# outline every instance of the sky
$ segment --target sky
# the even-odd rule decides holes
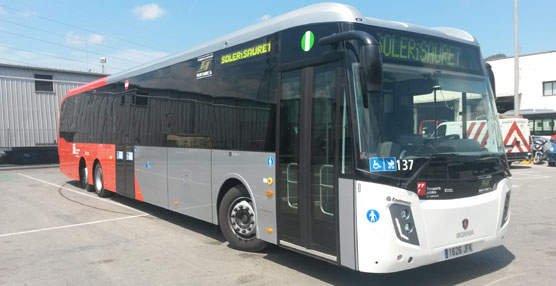
[[[302,7],[321,2],[296,0],[264,1],[208,1],[190,0],[174,1],[152,0],[143,1],[111,0],[84,1],[80,0],[0,0],[0,63],[5,63],[84,71],[102,72],[100,57],[106,58],[105,73],[116,73],[156,59],[192,48],[200,44]],[[423,0],[419,1],[367,0],[363,1],[337,1],[353,6],[367,17],[404,22],[429,27],[452,27],[464,30],[475,36],[481,45],[483,57],[501,53],[512,57],[514,53],[514,0]],[[519,54],[528,54],[556,50],[556,0],[520,0],[518,8]]]

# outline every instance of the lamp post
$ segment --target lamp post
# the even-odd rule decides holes
[[[518,0],[515,0],[514,17],[514,74],[514,115],[519,115],[519,62],[518,39]]]
[[[101,57],[99,60],[100,64],[101,62],[102,69],[102,73],[105,73],[105,68],[104,64],[106,63],[106,57]]]

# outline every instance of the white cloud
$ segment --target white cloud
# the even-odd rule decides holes
[[[257,19],[259,21],[265,21],[270,19],[271,17],[271,15],[267,14],[264,15]]]
[[[94,33],[87,36],[82,36],[75,34],[74,33],[70,31],[70,32],[66,33],[65,38],[64,36],[65,44],[75,46],[81,46],[85,45],[85,41],[86,42],[90,44],[99,44],[103,42],[106,36]]]
[[[152,4],[148,4],[141,6],[137,6],[133,8],[133,14],[137,16],[142,20],[153,20],[158,18],[164,14],[165,10],[159,7],[157,4],[151,3]]]
[[[95,33],[91,34],[90,34],[87,39],[88,42],[94,44],[99,44],[103,42],[105,38],[105,36],[104,35],[100,35]]]
[[[83,45],[84,43],[84,42],[83,38],[78,35],[77,35],[70,31],[71,32],[66,33],[65,37],[64,38],[66,44],[75,46],[76,45]]]
[[[18,15],[26,18],[31,17],[37,15],[37,12],[35,11],[21,11],[17,13]]]

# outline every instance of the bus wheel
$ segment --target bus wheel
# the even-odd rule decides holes
[[[219,221],[221,230],[231,247],[239,250],[256,252],[265,248],[269,244],[256,238],[256,224],[254,208],[248,193],[243,186],[234,186],[224,195],[219,208]]]
[[[85,163],[81,163],[80,166],[79,170],[80,184],[81,188],[82,188],[88,191],[93,191],[93,189],[88,183],[88,176],[89,172],[87,167],[86,167]]]
[[[102,169],[100,163],[97,163],[95,167],[94,176],[94,189],[98,196],[101,197],[109,197],[112,193],[104,189],[103,180],[103,176]]]

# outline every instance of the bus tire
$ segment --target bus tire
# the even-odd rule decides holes
[[[256,252],[260,251],[267,247],[268,243],[256,238],[256,225],[254,209],[251,199],[245,187],[238,185],[228,190],[222,199],[219,208],[219,219],[220,229],[232,248],[243,251]]]
[[[103,175],[102,168],[100,163],[97,163],[95,166],[93,183],[94,181],[94,190],[99,197],[109,197],[112,193],[104,189]]]
[[[548,165],[553,167],[556,166],[556,162],[548,162]]]
[[[80,187],[90,192],[93,191],[93,187],[92,186],[88,184],[88,180],[89,172],[87,167],[84,162],[81,165],[80,163],[79,172],[79,182]]]

